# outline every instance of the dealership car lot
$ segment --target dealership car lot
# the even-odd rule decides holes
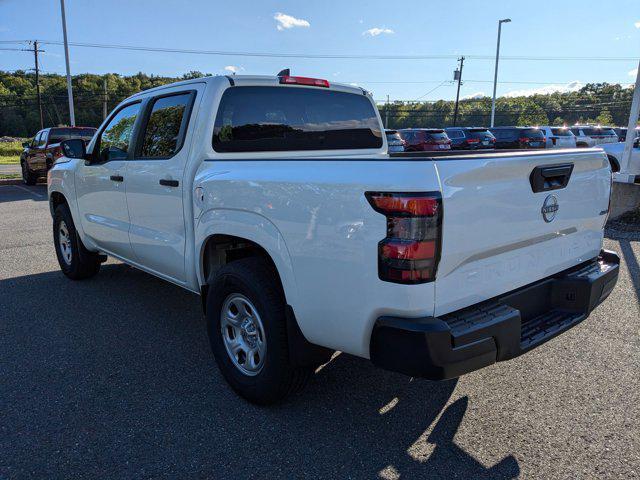
[[[478,371],[457,380],[438,383],[414,379],[375,368],[367,361],[339,354],[316,374],[317,378],[301,395],[276,408],[257,408],[236,397],[227,387],[211,359],[198,297],[112,260],[95,279],[73,284],[60,273],[51,243],[51,224],[44,186],[0,185],[0,478],[129,477],[187,476],[244,478],[254,476],[262,478],[298,476],[368,478],[452,478],[629,478],[640,473],[640,346],[638,342],[640,281],[640,234],[627,232],[606,240],[605,247],[616,251],[622,259],[620,278],[612,296],[580,325],[523,357]]]

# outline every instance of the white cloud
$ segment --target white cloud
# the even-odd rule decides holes
[[[375,27],[370,29],[363,32],[362,35],[367,36],[372,36],[370,37],[378,36],[382,34],[392,34],[396,33],[392,30],[387,28],[381,28]]]
[[[306,20],[296,18],[292,16],[279,12],[272,17],[277,21],[277,30],[282,31],[286,29],[290,29],[296,27],[302,27],[306,28],[310,27],[310,23]]]
[[[486,97],[486,94],[483,92],[476,92],[462,97],[461,99],[464,100],[477,99],[481,98]]]
[[[636,28],[640,29],[640,21],[638,21],[634,23],[635,28]]]
[[[244,68],[240,66],[230,65],[224,67],[224,70],[235,74],[236,73],[240,71],[244,70]]]
[[[628,74],[629,76],[636,77],[638,74],[638,68],[637,68],[629,71]]]
[[[546,86],[528,89],[516,90],[507,93],[503,96],[507,97],[530,96],[539,94],[541,95],[553,93],[557,92],[562,93],[577,92],[586,85],[584,83],[576,80],[563,85],[564,84],[560,84],[546,85]]]

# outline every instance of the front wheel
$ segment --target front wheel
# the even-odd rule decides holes
[[[37,180],[37,178],[29,169],[26,161],[22,161],[24,162],[21,162],[21,169],[23,182],[27,185],[31,186],[36,184]]]
[[[263,258],[252,257],[234,261],[220,268],[211,282],[207,303],[207,320],[209,339],[214,356],[224,378],[238,394],[253,403],[264,405],[276,403],[304,387],[314,369],[291,366],[289,358],[285,314],[285,302],[276,273]]]
[[[74,223],[70,212],[68,206],[63,204],[56,207],[54,214],[53,225],[53,237],[56,254],[60,268],[66,276],[74,280],[86,279],[97,274],[100,268],[101,260],[98,254],[87,250],[82,243],[76,231]]]

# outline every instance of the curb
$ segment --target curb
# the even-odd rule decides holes
[[[0,186],[13,185],[22,185],[23,183],[22,179],[18,178],[19,179],[0,179]]]

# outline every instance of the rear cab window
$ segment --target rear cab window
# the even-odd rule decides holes
[[[216,116],[212,143],[215,152],[259,152],[358,149],[377,149],[383,146],[382,134],[374,106],[367,96],[328,89],[272,86],[235,86],[225,90]]]

